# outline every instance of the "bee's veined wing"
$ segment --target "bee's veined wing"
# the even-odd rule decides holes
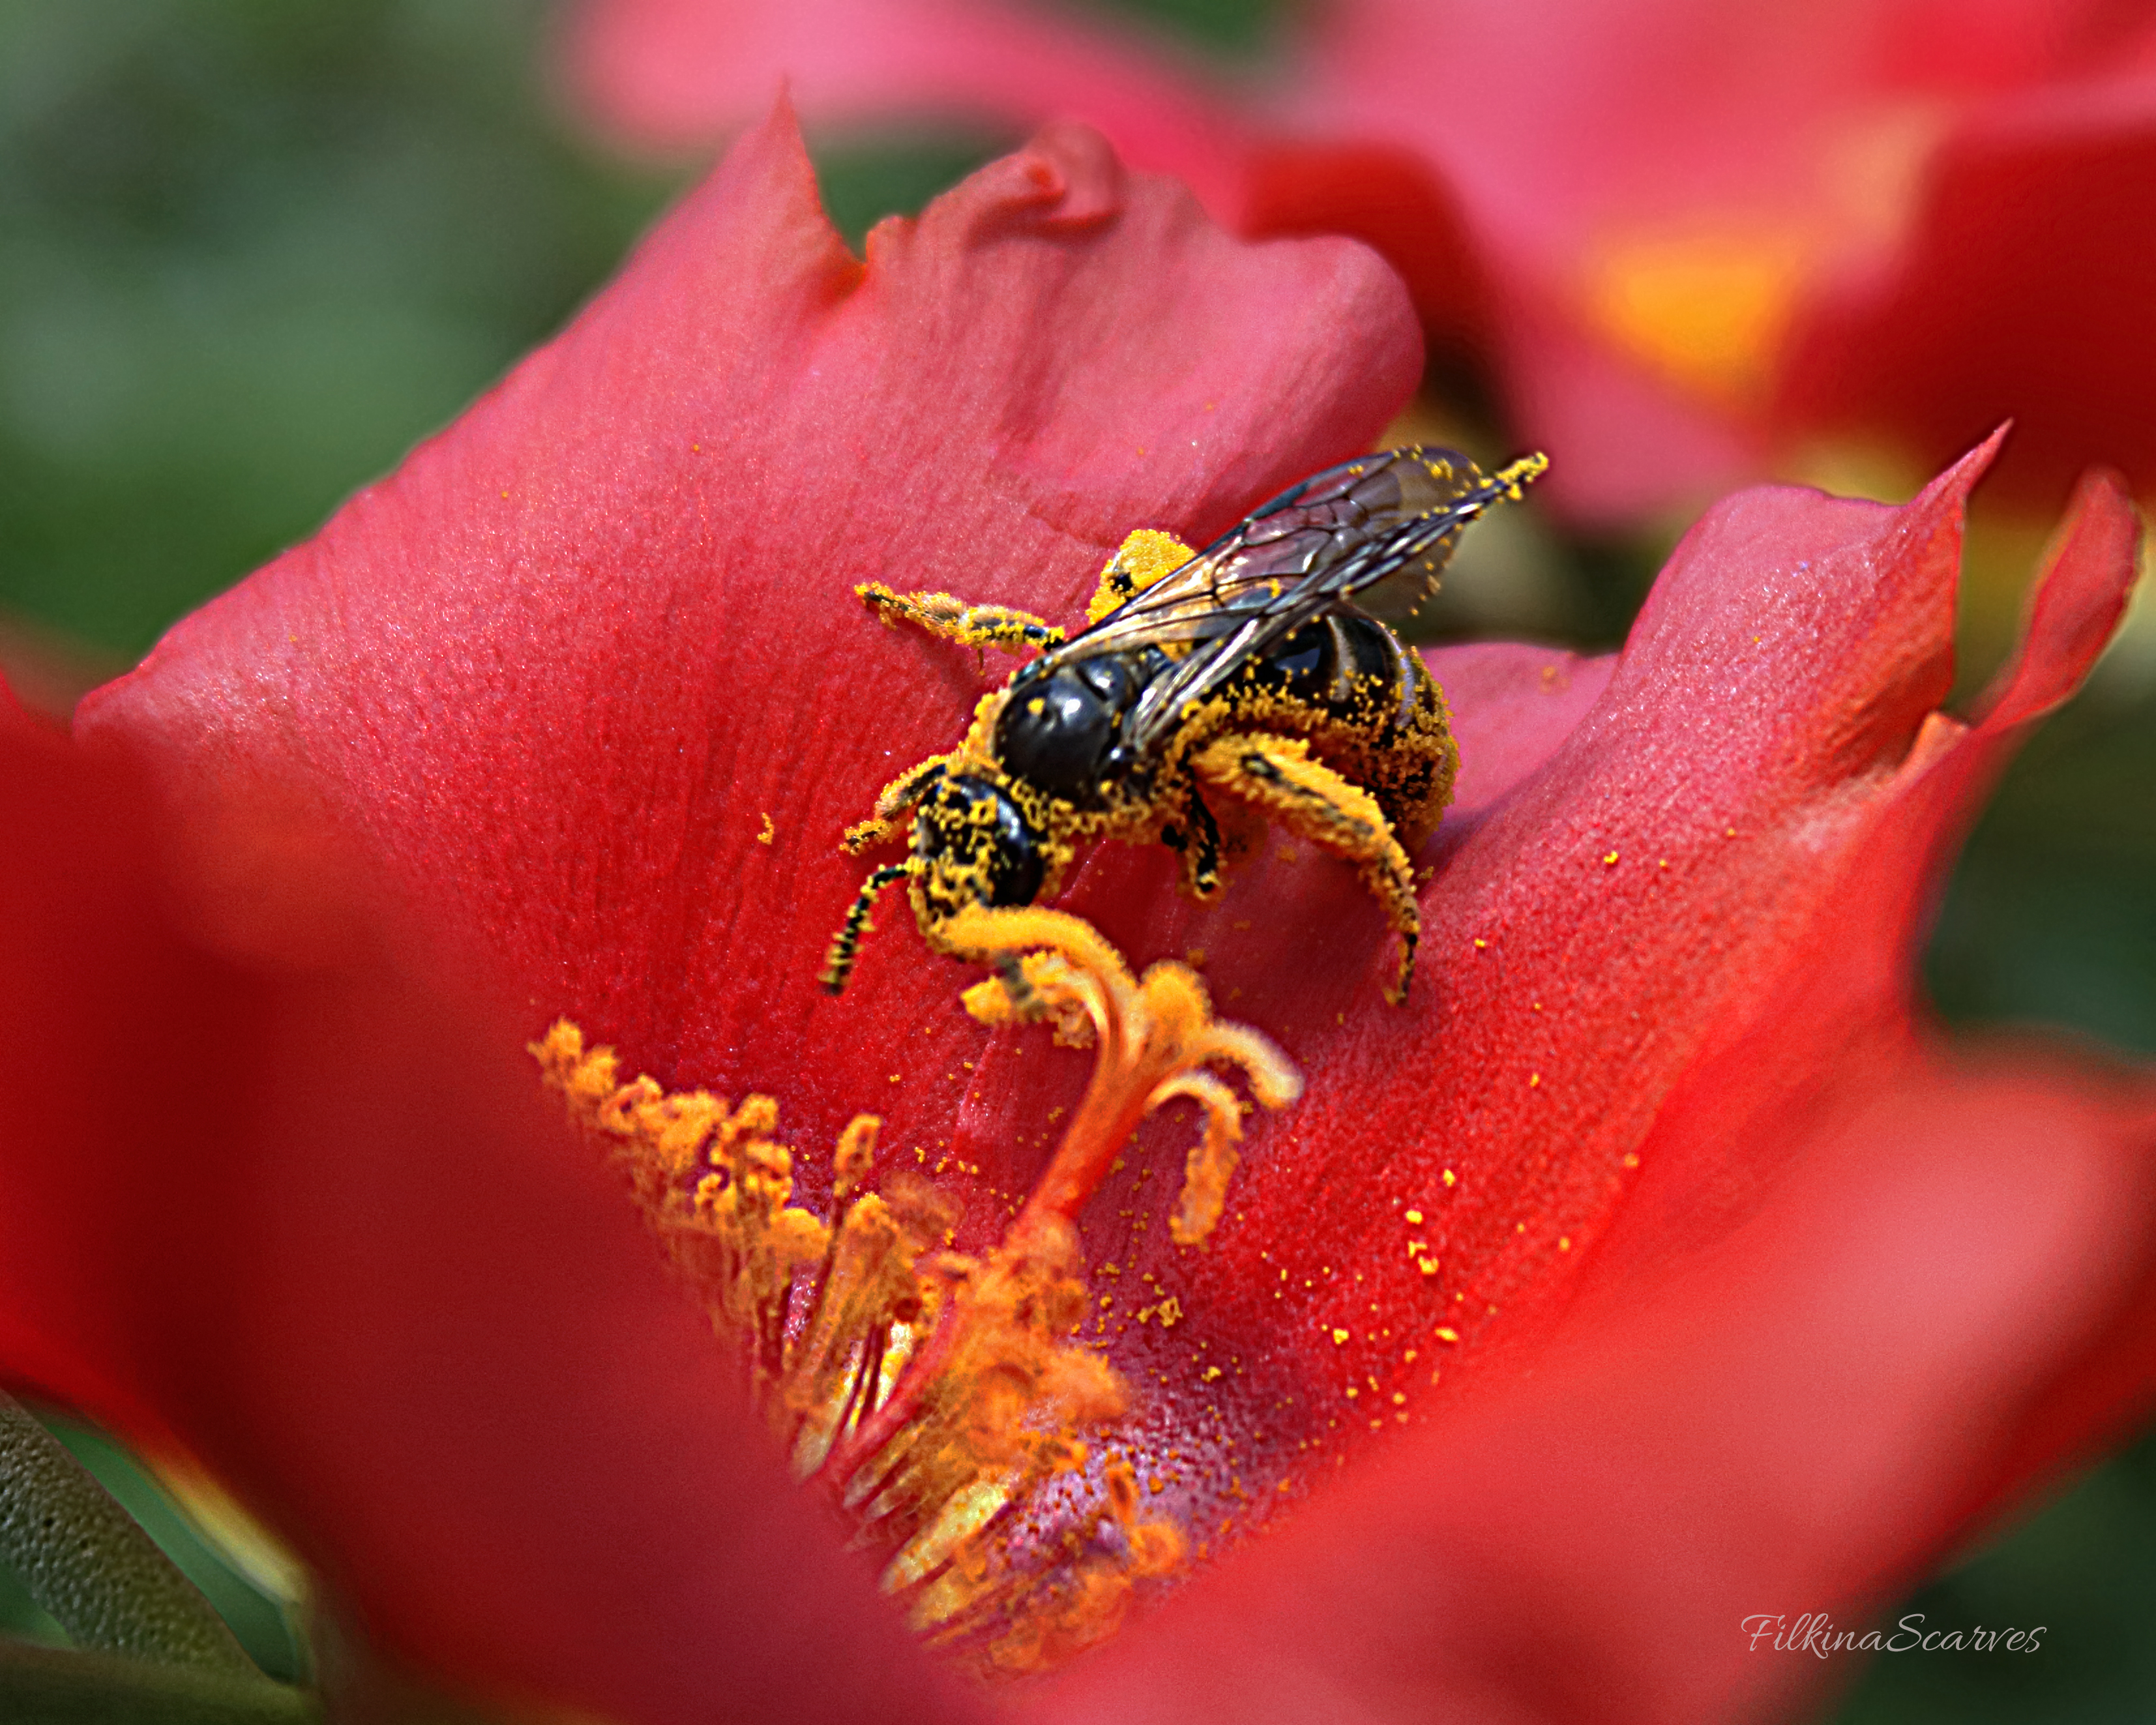
[[[1497,501],[1513,497],[1548,465],[1543,456],[1526,457],[1491,476],[1456,451],[1411,445],[1359,459],[1318,473],[1271,500],[1193,560],[1128,601],[1051,655],[1062,660],[1171,642],[1199,643],[1171,674],[1150,687],[1125,721],[1122,742],[1143,755],[1172,732],[1185,706],[1205,699],[1257,654],[1301,624],[1380,585],[1412,588],[1409,603],[1432,591],[1460,531]]]

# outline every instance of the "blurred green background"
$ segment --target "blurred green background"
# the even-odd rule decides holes
[[[103,0],[93,8],[0,0],[0,663],[49,706],[127,665],[176,617],[312,531],[346,494],[384,471],[563,322],[690,174],[621,162],[577,136],[547,89],[539,0],[346,0],[332,6],[254,0]],[[1940,1009],[1966,1024],[2041,1019],[2148,1055],[2156,1035],[2156,660],[2119,653],[2025,753],[1984,819],[1954,880],[1926,967]],[[1844,1721],[2125,1720],[2156,1714],[2156,1447],[2146,1440],[1960,1563],[1905,1605],[1937,1625],[2049,1625],[2041,1654],[1883,1658],[1841,1705]],[[1660,556],[1655,542],[1570,542],[1542,526],[1501,549],[1496,569],[1465,572],[1445,629],[1516,628],[1593,647],[1615,644]],[[812,138],[834,218],[855,240],[877,215],[912,209],[996,147],[988,137]],[[202,1576],[265,1667],[290,1673],[301,1656],[278,1609],[198,1548],[125,1456],[92,1432],[69,1437]],[[1261,42],[1266,12],[1242,0],[1095,0],[1231,56]],[[0,1575],[0,1629],[42,1633],[37,1614]]]

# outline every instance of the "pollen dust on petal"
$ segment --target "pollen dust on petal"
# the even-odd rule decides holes
[[[578,1126],[613,1157],[674,1267],[706,1310],[721,1342],[745,1360],[754,1399],[801,1481],[824,1493],[883,1567],[883,1582],[926,1640],[989,1674],[1048,1669],[1115,1632],[1139,1585],[1170,1576],[1187,1563],[1188,1538],[1174,1521],[1146,1517],[1132,1469],[1103,1453],[1101,1438],[1133,1408],[1129,1383],[1075,1335],[1093,1302],[1075,1222],[1140,1117],[1171,1100],[1196,1102],[1204,1121],[1169,1228],[1178,1243],[1200,1245],[1219,1220],[1242,1128],[1236,1096],[1207,1065],[1240,1070],[1258,1101],[1278,1107],[1298,1093],[1299,1080],[1276,1050],[1253,1031],[1213,1020],[1201,983],[1180,964],[1155,965],[1140,982],[1088,924],[1058,912],[1025,909],[969,912],[953,925],[961,942],[1004,972],[967,993],[967,1008],[984,1021],[1046,1021],[1060,1040],[1097,1049],[1093,1080],[1039,1183],[995,1248],[977,1258],[950,1250],[957,1206],[922,1175],[902,1169],[875,1178],[877,1118],[858,1115],[835,1146],[829,1219],[794,1201],[793,1152],[778,1142],[776,1103],[753,1095],[735,1107],[705,1091],[668,1092],[648,1076],[624,1081],[612,1050],[588,1046],[578,1025],[560,1020],[530,1050]]]

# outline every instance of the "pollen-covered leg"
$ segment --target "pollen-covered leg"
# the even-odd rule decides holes
[[[1420,927],[1411,865],[1378,804],[1371,794],[1310,756],[1307,744],[1298,739],[1265,735],[1233,735],[1214,739],[1190,763],[1199,779],[1239,798],[1320,847],[1356,865],[1367,889],[1375,896],[1403,942],[1398,985],[1388,993],[1395,1004],[1405,1001]]]
[[[819,978],[823,987],[834,996],[842,992],[851,974],[861,942],[873,926],[870,919],[875,899],[886,887],[914,871],[911,858],[908,862],[882,866],[873,871],[864,883],[831,946]]]
[[[1186,805],[1188,835],[1183,857],[1183,886],[1190,896],[1202,900],[1211,897],[1219,888],[1223,842],[1219,825],[1194,785],[1190,789]]]
[[[925,592],[902,594],[877,582],[858,586],[855,592],[889,628],[906,622],[929,633],[975,648],[1045,648],[1062,644],[1065,631],[1029,613],[1002,606],[970,604],[947,593]]]
[[[879,795],[872,818],[848,829],[842,841],[844,849],[855,855],[896,835],[897,817],[913,808],[933,789],[948,764],[949,757],[937,755],[919,763],[889,783]]]
[[[1150,528],[1132,531],[1103,568],[1096,593],[1087,609],[1087,624],[1094,624],[1137,593],[1149,588],[1197,555],[1194,550],[1171,534]]]

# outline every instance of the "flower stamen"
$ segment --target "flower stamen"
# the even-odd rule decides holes
[[[776,1141],[776,1103],[753,1095],[736,1108],[705,1091],[668,1093],[648,1076],[622,1081],[618,1059],[563,1019],[531,1048],[547,1084],[563,1093],[572,1117],[611,1153],[674,1266],[700,1297],[798,1478],[825,1494],[884,1566],[884,1583],[928,1642],[996,1672],[1043,1669],[1114,1631],[1137,1584],[1172,1575],[1185,1562],[1185,1537],[1173,1522],[1143,1518],[1134,1472],[1097,1441],[1132,1406],[1132,1388],[1100,1353],[1074,1339],[1092,1301],[1076,1219],[1142,1117],[1168,1101],[1192,1100],[1206,1117],[1169,1228],[1178,1245],[1200,1245],[1221,1217],[1245,1106],[1207,1065],[1240,1069],[1258,1102],[1277,1108],[1299,1092],[1299,1079],[1276,1050],[1252,1030],[1214,1021],[1199,979],[1180,963],[1156,964],[1139,980],[1090,925],[1060,911],[1023,908],[968,911],[952,922],[957,940],[996,973],[966,993],[967,1009],[983,1022],[1046,1021],[1060,1040],[1097,1050],[1090,1086],[1045,1173],[999,1243],[979,1258],[951,1250],[957,1206],[922,1177],[901,1171],[870,1190],[879,1121],[858,1115],[834,1147],[829,1219],[795,1203],[793,1152]]]

